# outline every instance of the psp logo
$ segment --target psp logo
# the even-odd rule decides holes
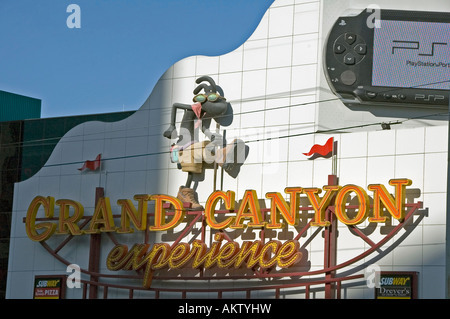
[[[420,49],[420,42],[418,41],[410,41],[396,40],[392,40],[393,44],[392,49],[392,53],[390,54],[394,55],[398,50],[415,50],[419,51]],[[434,56],[435,50],[437,46],[447,46],[447,43],[443,42],[432,42],[431,45],[431,52],[427,53],[422,53],[418,52],[419,57],[420,56]]]
[[[445,97],[444,95],[437,95],[429,94],[431,95],[425,94],[415,94],[415,100],[431,102],[442,101],[446,98]]]

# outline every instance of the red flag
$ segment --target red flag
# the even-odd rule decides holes
[[[314,144],[311,149],[308,153],[302,153],[306,156],[310,156],[314,154],[316,155],[320,155],[324,156],[330,153],[333,149],[333,146],[334,140],[332,136],[331,139],[330,137],[324,145]]]
[[[96,159],[92,161],[90,160],[85,161],[84,166],[78,169],[78,170],[82,171],[86,169],[92,170],[96,170],[100,167],[101,163],[101,154],[99,154],[96,158]]]

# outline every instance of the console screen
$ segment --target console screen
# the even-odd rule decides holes
[[[379,28],[374,28],[374,33],[372,86],[450,90],[450,23],[418,22],[409,21],[381,20]]]

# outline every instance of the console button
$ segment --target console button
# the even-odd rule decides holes
[[[341,63],[347,65],[355,65],[363,61],[367,54],[368,48],[364,40],[361,36],[356,34],[352,32],[345,32],[338,36],[335,40],[332,47],[330,48],[334,55],[337,60]]]
[[[346,49],[346,48],[343,44],[339,43],[335,43],[334,48],[334,53],[338,54],[342,54]]]
[[[354,48],[354,51],[359,54],[361,55],[365,55],[367,52],[367,46],[365,44],[359,43],[361,44],[357,44]]]
[[[355,64],[355,56],[353,54],[349,53],[347,53],[344,57],[344,63],[348,65],[352,65]]]
[[[377,93],[376,92],[368,91],[366,92],[366,96],[372,99],[376,97],[377,95]]]
[[[347,43],[351,45],[352,44],[356,41],[356,34],[352,33],[346,33],[344,38]]]
[[[347,70],[343,72],[342,72],[340,76],[341,82],[346,85],[353,85],[356,81],[356,75],[353,71]]]

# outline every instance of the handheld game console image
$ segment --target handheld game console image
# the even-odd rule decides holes
[[[371,11],[365,10],[356,15],[342,16],[337,19],[328,36],[325,49],[324,68],[328,83],[332,90],[346,106],[365,105],[373,105],[433,108],[449,108],[450,72],[450,12],[430,12],[387,10],[380,10],[378,18],[374,19]]]

